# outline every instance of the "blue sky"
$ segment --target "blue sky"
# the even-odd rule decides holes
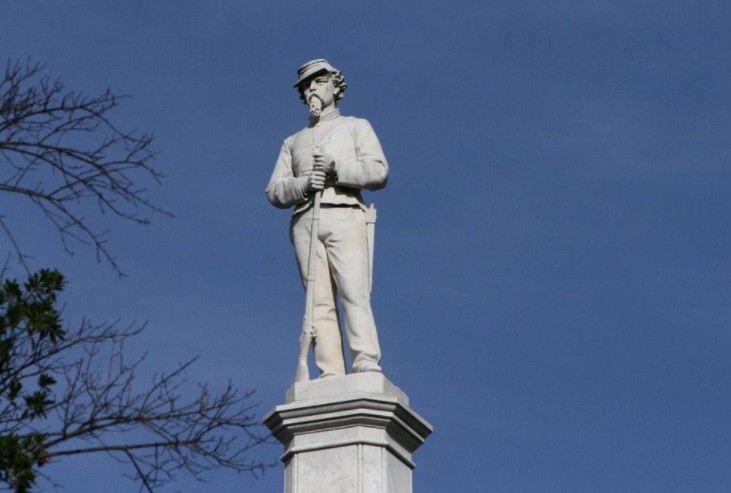
[[[306,124],[306,110],[291,87],[298,65],[323,56],[344,72],[350,86],[340,110],[370,120],[392,165],[388,188],[367,197],[379,206],[373,302],[386,376],[409,395],[414,409],[435,425],[435,433],[415,455],[414,492],[725,492],[731,490],[731,329],[730,171],[731,73],[730,3],[712,1],[370,1],[182,1],[0,0],[0,53],[3,59],[33,57],[73,88],[94,94],[108,87],[132,96],[115,115],[121,123],[155,133],[159,167],[168,177],[160,187],[150,183],[150,195],[177,217],[155,217],[150,227],[137,227],[106,216],[92,219],[111,228],[110,243],[128,277],[121,281],[83,245],[68,257],[42,220],[21,202],[2,198],[2,213],[15,223],[36,266],[59,266],[71,281],[65,297],[69,322],[85,314],[101,320],[150,321],[133,352],[150,351],[150,372],[200,354],[190,380],[216,383],[230,378],[243,389],[256,388],[260,416],[281,402],[293,379],[304,297],[287,233],[289,212],[270,207],[263,193],[282,140]],[[75,492],[134,490],[110,461],[91,459],[51,464],[46,471]],[[202,485],[183,478],[170,491],[281,491],[281,466],[260,479],[221,473]],[[275,460],[281,449],[275,445],[258,450],[261,458]]]

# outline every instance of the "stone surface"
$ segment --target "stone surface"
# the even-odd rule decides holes
[[[278,406],[265,417],[265,423],[285,448],[282,459],[285,464],[285,493],[412,493],[412,454],[432,431],[431,425],[409,408],[407,396],[380,373],[364,373],[298,383],[287,392],[287,404]]]
[[[409,400],[405,393],[388,380],[381,372],[364,372],[350,375],[350,378],[325,378],[295,383],[287,392],[287,403],[299,401],[308,401],[320,399],[329,399],[336,396],[341,398],[349,394],[374,394],[380,396],[387,396],[395,398],[404,406],[409,406]]]
[[[295,382],[309,380],[308,355],[311,346],[321,377],[343,376],[346,372],[343,342],[347,342],[353,373],[380,370],[381,352],[370,301],[375,209],[366,207],[360,190],[376,191],[386,186],[389,167],[378,138],[367,119],[340,115],[338,105],[348,86],[342,73],[322,58],[308,62],[299,68],[295,86],[310,110],[309,125],[284,140],[266,191],[269,201],[276,207],[294,209],[290,232],[302,280],[306,289],[305,310]],[[343,328],[338,314],[342,315]]]

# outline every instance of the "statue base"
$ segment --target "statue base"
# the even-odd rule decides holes
[[[380,373],[368,372],[296,383],[287,391],[287,403],[277,407],[264,418],[264,422],[285,448],[282,460],[285,464],[285,493],[412,493],[413,453],[432,431],[431,425],[409,408],[408,397]]]

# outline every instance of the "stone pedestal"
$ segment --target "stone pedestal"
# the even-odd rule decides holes
[[[287,391],[287,404],[278,406],[265,417],[264,421],[278,440],[284,444],[285,450],[282,460],[285,464],[285,493],[412,493],[412,452],[421,445],[432,430],[431,425],[409,408],[407,396],[379,373],[361,373],[297,383]]]

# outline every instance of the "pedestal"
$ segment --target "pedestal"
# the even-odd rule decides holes
[[[282,460],[285,464],[285,493],[412,493],[412,454],[432,431],[431,425],[409,408],[408,397],[380,373],[361,373],[297,383],[287,391],[287,404],[278,406],[265,417],[264,421],[277,439],[284,444],[285,450]]]

